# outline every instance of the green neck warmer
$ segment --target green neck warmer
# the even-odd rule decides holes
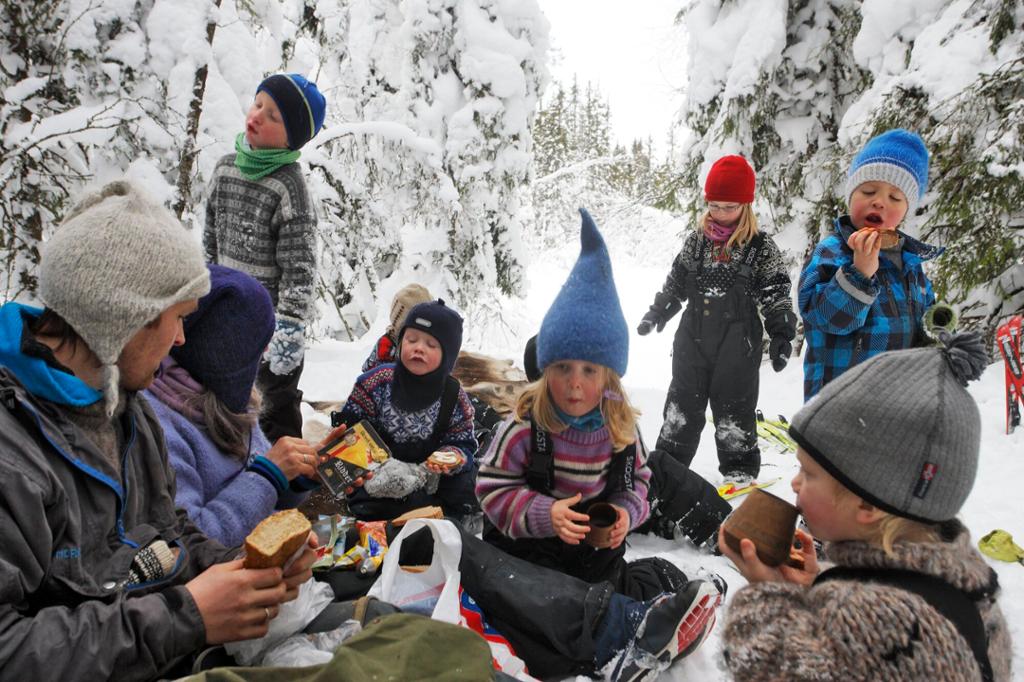
[[[254,149],[246,142],[244,133],[239,133],[235,140],[235,148],[236,152],[235,165],[247,180],[257,180],[273,172],[282,166],[296,161],[300,156],[300,151],[285,149]]]

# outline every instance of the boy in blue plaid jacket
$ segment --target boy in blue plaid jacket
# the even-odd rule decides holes
[[[928,184],[928,152],[918,134],[895,128],[872,138],[855,157],[848,176],[846,194],[849,213],[836,219],[833,231],[818,244],[800,276],[798,302],[805,328],[804,397],[807,401],[827,383],[860,362],[885,351],[912,347],[923,336],[923,314],[935,301],[933,289],[921,266],[944,250],[921,242],[897,230],[906,216],[913,216]]]

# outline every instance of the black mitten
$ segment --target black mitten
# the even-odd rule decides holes
[[[661,316],[657,313],[653,311],[648,311],[643,317],[637,328],[638,335],[644,336],[649,334],[656,326],[660,332],[665,323],[661,320]]]
[[[638,334],[642,336],[648,334],[653,329],[660,333],[672,317],[681,310],[682,304],[675,298],[662,292],[658,292],[655,297],[655,302],[651,305],[649,310],[643,317],[637,329]]]
[[[780,337],[788,341],[792,341],[796,335],[796,331],[797,319],[795,313],[790,310],[783,311],[774,313],[766,318],[764,324],[765,330],[770,338]]]
[[[775,372],[779,372],[786,367],[792,352],[792,345],[789,340],[781,336],[773,336],[770,341],[769,346],[769,356],[772,362],[772,366]]]

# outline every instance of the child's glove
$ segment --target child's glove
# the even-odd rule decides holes
[[[792,346],[791,341],[795,338],[797,321],[795,314],[790,310],[782,310],[765,318],[764,327],[770,337],[769,348],[769,354],[774,371],[779,372],[785,367],[792,353]]]
[[[271,371],[278,375],[288,375],[298,368],[303,359],[304,353],[304,329],[302,324],[285,319],[278,319],[275,326],[275,331],[267,348],[266,355]]]
[[[652,312],[648,312],[643,317],[637,328],[638,335],[644,336],[648,334],[656,327],[659,332],[663,330],[666,322],[662,321],[659,314]]]
[[[637,329],[638,334],[642,336],[647,335],[652,329],[656,329],[659,333],[663,330],[669,320],[682,308],[682,304],[672,297],[660,291],[655,297],[655,302],[651,305],[649,310],[643,317]]]
[[[775,372],[780,372],[785,368],[792,353],[792,346],[790,341],[782,336],[775,336],[771,338],[769,346],[769,355],[772,362],[772,366]]]
[[[421,488],[427,483],[428,473],[424,467],[397,459],[392,457],[383,462],[374,472],[374,476],[365,482],[364,489],[371,497],[384,498],[403,498]]]

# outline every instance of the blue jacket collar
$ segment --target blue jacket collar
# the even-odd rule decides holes
[[[0,307],[0,365],[7,367],[27,390],[34,395],[55,403],[72,406],[86,406],[94,403],[102,398],[102,393],[73,375],[53,368],[40,358],[25,355],[21,350],[25,317],[34,318],[43,313],[41,309],[11,302]]]

